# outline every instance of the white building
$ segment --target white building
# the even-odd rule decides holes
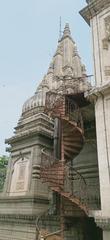
[[[89,98],[94,100],[95,104],[96,124],[97,142],[98,158],[99,174],[100,184],[101,206],[101,211],[94,212],[95,220],[98,226],[103,229],[103,240],[110,240],[110,0],[88,0],[87,3],[88,5],[80,12],[83,17],[86,21],[91,27],[92,31],[93,53],[94,65],[94,69],[95,79],[96,83],[94,89],[88,93]]]

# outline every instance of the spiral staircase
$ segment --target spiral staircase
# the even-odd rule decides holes
[[[66,199],[73,204],[86,215],[88,215],[87,198],[87,188],[86,183],[82,175],[78,171],[74,169],[74,159],[80,152],[83,146],[84,142],[84,137],[83,122],[80,110],[80,108],[72,95],[59,95],[55,93],[50,92],[47,94],[45,112],[51,117],[55,119],[57,118],[60,123],[60,129],[57,130],[60,132],[60,139],[61,137],[60,146],[60,158],[58,159],[55,158],[55,154],[51,154],[47,153],[46,149],[42,149],[41,165],[34,169],[34,173],[39,171],[39,177],[43,183],[48,183],[48,184],[52,191],[58,193],[61,197]]]
[[[83,131],[79,126],[78,128],[77,123],[71,120],[68,119],[70,118],[65,116],[63,117],[62,115],[61,121],[62,129],[62,133],[64,149],[64,158],[66,162],[71,161],[73,160],[75,156],[79,154],[80,150],[82,149],[84,137],[83,139]]]
[[[77,96],[71,95],[61,95],[56,93],[48,92],[46,100],[45,113],[54,119],[55,123],[57,119],[56,130],[54,127],[54,147],[54,151],[50,154],[47,149],[42,149],[41,156],[41,165],[35,165],[33,169],[33,177],[41,179],[43,183],[48,183],[48,185],[55,194],[60,197],[60,207],[59,205],[61,228],[61,232],[60,236],[62,240],[64,239],[65,221],[65,217],[71,216],[73,217],[76,211],[79,212],[80,216],[88,216],[88,207],[87,202],[88,198],[88,194],[86,182],[83,176],[74,167],[74,159],[80,152],[83,147],[84,141],[84,134],[83,121],[81,111],[81,106],[87,104],[82,93]],[[57,137],[56,135],[55,131],[57,133]],[[56,157],[56,152],[58,153]],[[67,207],[70,206],[70,209]],[[75,100],[78,99],[78,101]],[[54,235],[54,233],[51,234]]]

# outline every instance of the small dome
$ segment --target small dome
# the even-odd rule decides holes
[[[22,113],[24,113],[32,109],[37,107],[41,107],[45,106],[45,102],[46,94],[47,90],[48,90],[46,86],[43,87],[37,90],[35,94],[25,102],[22,109]]]

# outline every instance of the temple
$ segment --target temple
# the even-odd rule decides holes
[[[102,229],[96,223],[94,216],[96,212],[101,210],[100,194],[99,173],[97,153],[95,115],[94,104],[89,97],[85,97],[85,93],[93,91],[90,79],[87,75],[85,66],[82,62],[76,44],[71,35],[68,22],[65,26],[61,39],[59,39],[57,49],[53,57],[47,72],[43,79],[37,88],[34,95],[26,101],[23,105],[21,116],[15,129],[14,136],[6,140],[9,145],[8,151],[10,152],[11,156],[8,167],[4,190],[0,199],[0,239],[5,240],[29,240],[42,239],[59,240],[64,239],[69,240],[73,239],[80,240],[102,240]]]

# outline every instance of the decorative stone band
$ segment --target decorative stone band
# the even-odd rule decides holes
[[[35,224],[36,220],[37,215],[36,217],[36,215],[30,215],[26,214],[28,215],[14,214],[0,214],[0,223],[3,222],[1,223],[5,222],[9,223],[7,222],[11,223],[9,222],[13,223],[22,224],[28,224],[32,223],[30,224]]]
[[[103,45],[103,49],[108,50],[109,49],[110,39],[110,15],[109,15],[104,19],[105,25],[105,37],[102,41]]]
[[[92,90],[88,91],[86,91],[84,95],[85,97],[86,98],[90,100],[90,101],[94,101],[98,99],[97,98],[102,96],[105,95],[109,94],[110,90],[110,80],[108,83],[98,87],[96,85],[93,89],[92,87]]]
[[[85,20],[90,26],[90,20],[95,16],[98,14],[108,6],[110,6],[110,1],[108,0],[100,0],[94,1],[96,0],[90,0],[92,1],[88,1],[87,0],[88,4],[85,8],[80,11],[81,16],[85,19]]]
[[[36,220],[38,217],[38,215],[34,214],[31,215],[27,214],[28,215],[24,214],[22,215],[20,214],[0,214],[0,225],[2,221],[2,225],[4,222],[4,226],[7,223],[11,223],[11,224],[13,223],[18,225],[18,224],[22,225],[20,224],[29,224],[30,226],[33,225],[36,227]],[[45,215],[46,214],[42,215],[41,219],[42,223],[44,219],[45,222],[46,220],[48,224],[49,221],[49,225],[50,223],[52,227],[53,226],[53,222],[58,223],[60,219],[59,220],[59,216],[57,216],[53,215],[55,216]]]
[[[104,217],[97,217],[99,218],[95,218],[96,225],[100,228],[106,231],[110,231],[110,218]]]

